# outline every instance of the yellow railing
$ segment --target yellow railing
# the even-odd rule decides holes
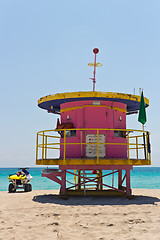
[[[65,166],[66,162],[66,146],[69,145],[81,145],[81,146],[89,144],[89,145],[96,144],[97,146],[97,155],[96,164],[99,164],[100,157],[99,156],[99,146],[100,144],[107,145],[127,145],[127,157],[128,161],[131,159],[137,160],[141,159],[142,160],[151,160],[150,139],[150,133],[146,131],[127,129],[106,129],[102,128],[96,129],[92,128],[74,129],[76,128],[72,129],[65,129],[51,130],[47,130],[41,131],[37,133],[36,159],[38,162],[39,158],[43,163],[43,160],[50,159],[54,159],[54,154],[52,153],[48,156],[48,152],[54,150],[60,150],[60,146],[63,145],[63,163]],[[96,131],[97,141],[98,142],[87,143],[89,142],[81,142],[77,143],[73,142],[68,142],[66,141],[68,137],[67,136],[68,131],[82,131],[80,132],[87,131],[94,131],[94,135]],[[107,131],[107,133],[110,131],[118,133],[126,139],[127,139],[126,143],[100,142],[99,141],[99,137],[100,131]],[[63,138],[63,143],[60,143],[60,139],[61,137],[57,134],[60,133]],[[119,136],[117,136],[118,140]]]

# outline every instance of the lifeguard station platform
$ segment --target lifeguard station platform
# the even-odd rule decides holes
[[[101,92],[93,90],[89,92],[74,92],[60,93],[43,97],[38,100],[38,106],[43,109],[58,116],[57,121],[55,124],[55,129],[41,131],[37,133],[36,162],[37,165],[58,165],[58,169],[53,167],[42,171],[42,176],[50,179],[60,185],[60,196],[69,195],[131,195],[130,172],[134,166],[147,165],[151,165],[150,133],[147,131],[131,129],[126,129],[126,115],[137,113],[140,107],[140,96],[121,93],[105,92]],[[149,107],[149,100],[145,97],[145,107]],[[94,67],[94,74],[93,83],[95,83],[95,69],[97,66],[95,60]],[[73,182],[69,181],[70,175],[74,175]],[[57,150],[59,153],[59,158],[54,157]]]

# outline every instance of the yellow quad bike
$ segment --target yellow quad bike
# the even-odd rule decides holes
[[[8,178],[11,183],[9,184],[8,191],[10,193],[16,192],[17,189],[24,189],[25,193],[26,192],[32,191],[32,184],[31,186],[30,182],[32,178],[32,176],[30,174],[26,176],[26,175],[23,171],[19,171],[15,174],[10,174]]]

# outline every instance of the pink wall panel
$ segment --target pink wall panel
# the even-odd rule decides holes
[[[66,145],[66,158],[77,158],[81,157],[81,146],[79,145]],[[65,142],[70,143],[79,143],[80,141],[79,137],[70,137],[66,138],[67,141]],[[60,158],[63,158],[64,156],[64,152],[63,148],[64,149],[63,145],[61,145],[60,154]],[[63,143],[64,139],[62,138],[60,142]]]
[[[68,110],[61,113],[61,122],[65,123],[72,122],[75,128],[95,128],[126,129],[126,114],[118,109],[126,109],[126,105],[121,103],[114,102],[108,101],[100,101],[100,105],[93,105],[93,101],[80,101],[68,103],[61,104],[61,110]],[[127,158],[127,146],[120,146],[106,145],[106,158]],[[86,146],[76,145],[71,145],[66,147],[66,158],[77,158],[86,157]],[[67,137],[65,142],[85,142],[86,134],[96,134],[96,131],[91,131],[84,131],[86,132],[76,131],[76,137]],[[125,143],[127,142],[126,138],[120,137],[116,137],[113,131],[100,131],[100,134],[106,134],[106,142],[121,143]],[[63,158],[63,146],[61,146],[60,153],[60,157]],[[63,142],[63,137],[60,141]]]

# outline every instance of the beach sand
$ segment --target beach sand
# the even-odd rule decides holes
[[[68,240],[72,239],[77,240],[81,239],[86,240],[90,239],[103,240],[122,240],[126,239],[131,240],[147,239],[158,240],[160,239],[160,190],[132,189],[136,199],[129,200],[122,197],[115,198],[97,197],[71,197],[67,200],[59,199],[57,190],[38,190],[26,193],[21,191],[16,193],[0,192],[0,239],[6,240],[11,239],[45,239]]]

